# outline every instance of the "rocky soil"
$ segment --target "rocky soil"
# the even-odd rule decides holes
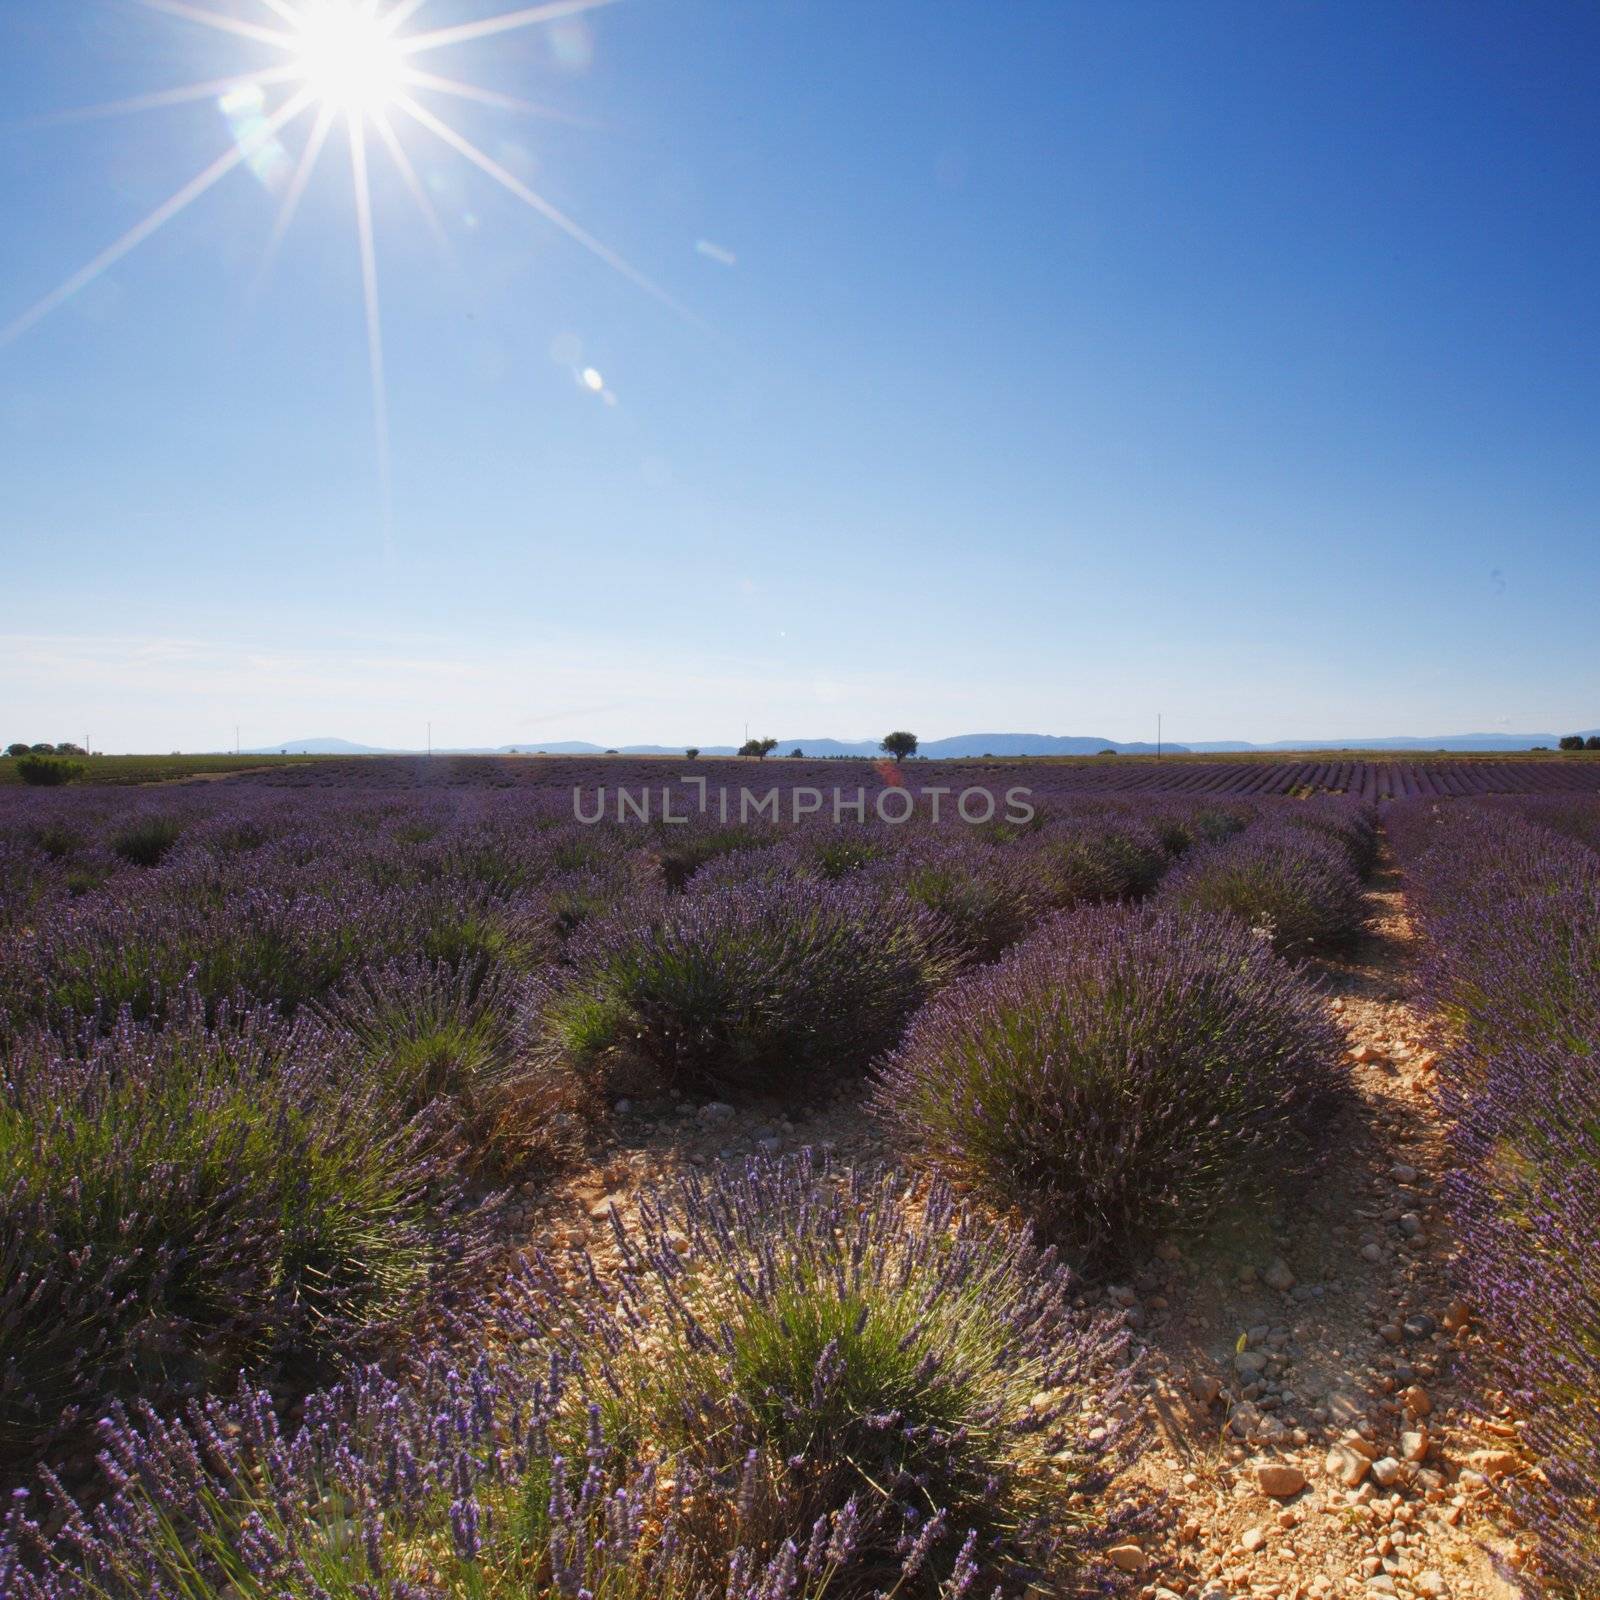
[[[1474,1327],[1467,1307],[1452,1302],[1445,1269],[1452,1248],[1438,1203],[1445,1152],[1432,1094],[1436,1059],[1427,1045],[1427,1020],[1408,995],[1412,934],[1395,874],[1386,864],[1371,887],[1371,933],[1349,961],[1322,964],[1331,1007],[1347,1034],[1355,1097],[1331,1133],[1327,1167],[1270,1213],[1235,1217],[1200,1244],[1164,1244],[1135,1276],[1095,1292],[1123,1312],[1144,1358],[1149,1447],[1123,1480],[1123,1492],[1155,1506],[1158,1531],[1111,1552],[1141,1600],[1312,1600],[1381,1595],[1497,1600],[1516,1594],[1529,1554],[1506,1529],[1494,1484],[1520,1467],[1516,1431],[1472,1385]],[[881,1160],[885,1152],[853,1091],[811,1109],[622,1101],[605,1151],[534,1205],[510,1212],[513,1245],[533,1239],[609,1257],[610,1210],[628,1216],[638,1191],[723,1159],[811,1147],[843,1163]]]
[[[1474,1329],[1468,1308],[1452,1301],[1445,1269],[1452,1248],[1437,1201],[1446,1153],[1433,1101],[1435,1059],[1408,989],[1412,934],[1395,875],[1386,867],[1371,889],[1371,933],[1352,961],[1325,967],[1331,1006],[1347,1033],[1356,1101],[1332,1132],[1330,1161],[1319,1179],[1270,1215],[1246,1220],[1199,1248],[1169,1248],[1130,1284],[1113,1286],[1148,1347],[1150,1412],[1158,1436],[1134,1479],[1167,1497],[1173,1514],[1159,1537],[1122,1556],[1145,1580],[1146,1600],[1183,1596],[1331,1597],[1368,1595],[1494,1597],[1516,1594],[1527,1552],[1505,1533],[1494,1483],[1520,1466],[1514,1426],[1500,1420],[1472,1383]]]

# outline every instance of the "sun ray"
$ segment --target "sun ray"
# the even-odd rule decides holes
[[[281,244],[289,229],[336,116],[330,107],[322,105],[318,109],[306,144],[281,204],[252,282],[250,294],[254,298],[260,294],[269,279]]]
[[[498,163],[410,96],[398,95],[395,103],[427,129],[531,208],[628,280],[702,331],[710,331],[701,320],[622,257],[518,179]]]
[[[301,26],[304,20],[303,13],[288,3],[288,0],[260,0],[260,3],[293,27]]]
[[[592,119],[584,118],[533,102],[480,87],[476,85],[407,67],[402,80],[411,86],[429,89],[489,106],[594,129],[598,124]]]
[[[273,86],[293,80],[297,75],[294,67],[286,66],[257,72],[245,72],[116,101],[55,112],[31,120],[27,126],[37,127],[101,119],[160,109],[215,97],[240,88]]]
[[[391,34],[419,11],[428,0],[400,0],[397,4],[380,19],[383,27]]]
[[[615,0],[547,0],[547,3],[490,17],[479,21],[408,36],[396,43],[404,54],[420,53],[447,45],[475,40],[580,13],[615,2]]]
[[[437,244],[447,257],[451,254],[448,237],[404,147],[388,116],[382,112],[373,116],[373,123]]]
[[[386,559],[393,554],[393,497],[387,396],[370,188],[366,154],[364,118],[353,112],[347,117],[355,198],[373,410],[373,423],[377,455]]]
[[[179,17],[261,43],[269,44],[282,49],[293,49],[295,42],[294,34],[247,22],[189,4],[184,0],[138,0],[145,7]]]
[[[186,208],[281,129],[303,112],[313,99],[309,91],[301,90],[247,137],[236,144],[106,249],[0,331],[0,345],[8,345],[40,322]]]

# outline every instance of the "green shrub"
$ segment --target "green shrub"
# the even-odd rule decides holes
[[[30,755],[18,759],[16,765],[17,773],[23,783],[34,786],[60,786],[75,781],[83,775],[85,769],[82,763],[45,756]]]

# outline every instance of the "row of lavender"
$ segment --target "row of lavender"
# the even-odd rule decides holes
[[[1072,1280],[1012,1229],[1020,1222],[1094,1270],[1293,1166],[1272,1146],[1289,1137],[1312,1159],[1319,1116],[1337,1087],[1336,1042],[1304,977],[1277,957],[1354,931],[1371,819],[1340,803],[1263,807],[1084,806],[1019,827],[581,827],[514,794],[358,798],[234,789],[136,800],[85,793],[10,797],[0,821],[3,1035],[0,1428],[10,1460],[44,1455],[78,1473],[97,1418],[106,1454],[83,1513],[59,1485],[16,1506],[0,1583],[31,1594],[489,1594],[543,1582],[567,1592],[861,1593],[1072,1581],[1093,1503],[1124,1373],[1108,1331],[1067,1310]],[[619,1286],[536,1262],[486,1310],[477,1295],[497,1182],[559,1161],[622,1091],[806,1097],[875,1066],[874,1106],[922,1183],[820,1177],[794,1165],[727,1175],[648,1214]],[[115,1409],[227,1390],[244,1367],[247,1392],[180,1425]],[[953,1225],[943,1171],[1014,1222]],[[309,1394],[302,1429],[280,1440],[271,1408]],[[383,1351],[389,1366],[317,1388]]]
[[[1600,856],[1600,804],[1531,800],[1484,806],[1419,806],[1398,811],[1390,823],[1426,933],[1426,984],[1446,1019],[1452,1068],[1444,1096],[1456,1152],[1449,1192],[1462,1245],[1458,1260],[1464,1290],[1494,1336],[1485,1349],[1494,1377],[1520,1415],[1541,1482],[1513,1479],[1512,1492],[1539,1538],[1552,1583],[1579,1595],[1600,1594]]]
[[[486,786],[544,791],[566,800],[575,788],[591,796],[602,787],[635,791],[678,782],[686,775],[703,777],[709,785],[760,790],[772,787],[863,785],[868,792],[885,785],[985,786],[998,793],[1021,784],[1046,801],[1067,797],[1145,795],[1208,797],[1213,800],[1340,794],[1371,803],[1404,798],[1515,794],[1592,795],[1600,791],[1600,761],[1583,756],[1370,758],[1333,756],[1272,760],[1136,759],[1041,760],[981,758],[896,764],[855,758],[754,760],[725,758],[476,756],[322,758],[251,775],[252,784],[388,791]]]

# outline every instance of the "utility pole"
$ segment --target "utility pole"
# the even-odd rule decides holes
[[[241,745],[239,725],[236,725],[235,731],[236,739],[236,756],[241,753]]]
[[[1162,750],[1162,716],[1158,711],[1157,761],[1161,760]]]
[[[431,720],[426,723],[427,731],[427,755],[431,760]]]

